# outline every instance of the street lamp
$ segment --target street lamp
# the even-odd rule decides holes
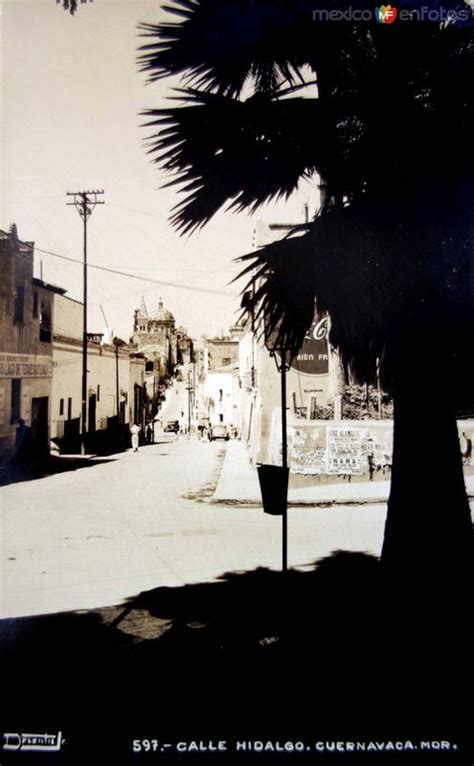
[[[282,450],[282,466],[266,465],[259,465],[258,471],[264,509],[266,513],[282,516],[282,571],[287,573],[288,565],[288,509],[287,498],[289,474],[287,448],[286,374],[289,368],[286,360],[287,356],[287,350],[280,339],[279,327],[272,332],[264,334],[264,342],[266,348],[274,358],[280,375],[281,387],[281,428]],[[277,355],[281,359],[279,364],[277,360]]]

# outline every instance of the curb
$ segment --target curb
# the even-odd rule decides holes
[[[376,497],[372,498],[363,497],[359,498],[349,498],[345,499],[341,498],[327,499],[301,500],[290,500],[286,503],[288,508],[330,507],[337,506],[383,505],[388,503],[388,497]],[[232,506],[242,506],[259,508],[263,508],[261,500],[250,499],[226,498],[215,498],[214,496],[208,500],[209,504]],[[474,499],[474,492],[467,492],[468,501]]]
[[[287,502],[287,507],[291,507],[295,508],[302,507],[324,507],[341,506],[378,505],[387,503],[388,498],[376,498],[327,499],[303,500],[299,501],[291,500]],[[251,499],[222,499],[212,497],[209,502],[216,505],[240,506],[257,507],[262,508],[262,502]]]

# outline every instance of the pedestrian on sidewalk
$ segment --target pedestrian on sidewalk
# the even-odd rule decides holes
[[[23,419],[19,419],[15,439],[15,447],[12,462],[21,465],[26,464],[29,460],[31,456],[31,428],[28,427]]]
[[[462,432],[460,443],[461,449],[462,461],[464,465],[470,465],[472,453],[472,440],[466,436],[465,432]]]
[[[153,429],[151,423],[149,422],[146,427],[146,440],[148,444],[152,444],[153,442]]]
[[[138,452],[139,442],[140,426],[136,423],[135,423],[130,427],[132,446],[133,452]]]
[[[368,465],[369,479],[371,481],[373,481],[373,478],[375,470],[375,460],[374,455],[371,451],[367,456]]]
[[[154,421],[153,427],[154,429],[154,434],[153,439],[155,443],[163,434],[163,422],[161,417],[157,416]]]

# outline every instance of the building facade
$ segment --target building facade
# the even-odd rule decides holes
[[[254,462],[270,463],[275,443],[279,438],[277,421],[281,414],[281,378],[279,370],[282,361],[278,354],[270,354],[271,338],[267,340],[268,349],[261,340],[257,342],[250,319],[240,341],[239,358],[241,393],[241,436],[248,443]],[[289,367],[286,377],[288,423],[299,423],[316,420],[324,408],[337,397],[339,381],[337,375],[339,364],[337,355],[333,353],[328,342],[329,317],[319,317],[315,311],[315,318],[301,349],[294,358],[286,360]],[[293,227],[283,224],[270,224],[258,221],[254,235],[256,248],[282,238]]]
[[[5,464],[18,452],[20,435],[28,433],[28,445],[29,457],[40,457],[49,452],[53,366],[53,330],[55,299],[63,294],[63,290],[34,277],[34,243],[19,241],[16,226],[12,225],[8,232],[0,231],[0,461]]]
[[[129,424],[136,422],[144,427],[144,414],[147,398],[145,383],[145,357],[137,353],[134,347],[119,339],[109,343],[104,343],[102,334],[89,333],[87,348],[87,441],[94,451],[101,448],[113,449],[113,439],[122,439],[117,431],[125,432]],[[83,304],[62,294],[57,300],[54,326],[52,403],[51,436],[63,452],[76,452],[80,449],[82,390],[82,363],[83,345],[82,340]],[[126,445],[118,442],[117,450]]]
[[[143,297],[140,306],[134,313],[133,335],[131,340],[137,351],[146,358],[146,374],[145,378],[149,399],[149,417],[152,418],[158,410],[170,377],[175,373],[178,365],[188,365],[193,363],[194,357],[193,342],[184,327],[177,327],[173,314],[165,308],[160,297],[156,311],[149,312]]]
[[[223,369],[215,371],[209,371],[202,391],[204,402],[204,411],[211,426],[221,423],[231,427],[238,427],[240,419],[239,403],[240,399],[239,386],[238,365],[233,365],[232,368],[226,371]]]
[[[239,344],[239,340],[245,332],[245,328],[238,325],[230,328],[229,333],[220,337],[204,338],[194,342],[194,352],[195,364],[194,368],[195,392],[195,419],[197,424],[206,426],[221,423],[239,429],[240,423]]]
[[[164,307],[162,299],[159,300],[156,311],[148,312],[144,299],[142,299],[140,308],[135,311],[132,341],[138,351],[147,357],[147,373],[152,372],[158,381],[171,374],[178,362],[179,350],[178,337],[175,330],[175,319],[172,313]]]

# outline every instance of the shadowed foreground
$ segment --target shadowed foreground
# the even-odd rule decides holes
[[[46,459],[35,462],[18,463],[14,462],[1,467],[0,472],[0,486],[27,481],[31,481],[70,471],[75,471],[84,468],[90,468],[104,462],[110,462],[114,458],[104,459],[91,459],[87,457],[65,456],[48,456]]]
[[[212,763],[231,762],[248,763],[368,763],[470,763],[468,713],[461,694],[470,687],[467,621],[454,603],[450,614],[434,605],[398,602],[384,583],[377,559],[361,553],[337,552],[306,572],[290,572],[285,580],[280,573],[262,569],[247,573],[227,573],[219,582],[151,590],[122,606],[95,611],[2,621],[2,645],[5,697],[10,700],[3,731],[62,731],[67,743],[53,763],[81,763],[100,753],[100,763]],[[152,752],[133,755],[132,740],[143,738],[169,743],[199,741],[304,742],[305,753],[239,752],[209,753]],[[376,740],[387,741],[449,741],[450,750],[367,753],[315,752],[315,742]],[[35,754],[31,764],[51,763],[51,755]]]

